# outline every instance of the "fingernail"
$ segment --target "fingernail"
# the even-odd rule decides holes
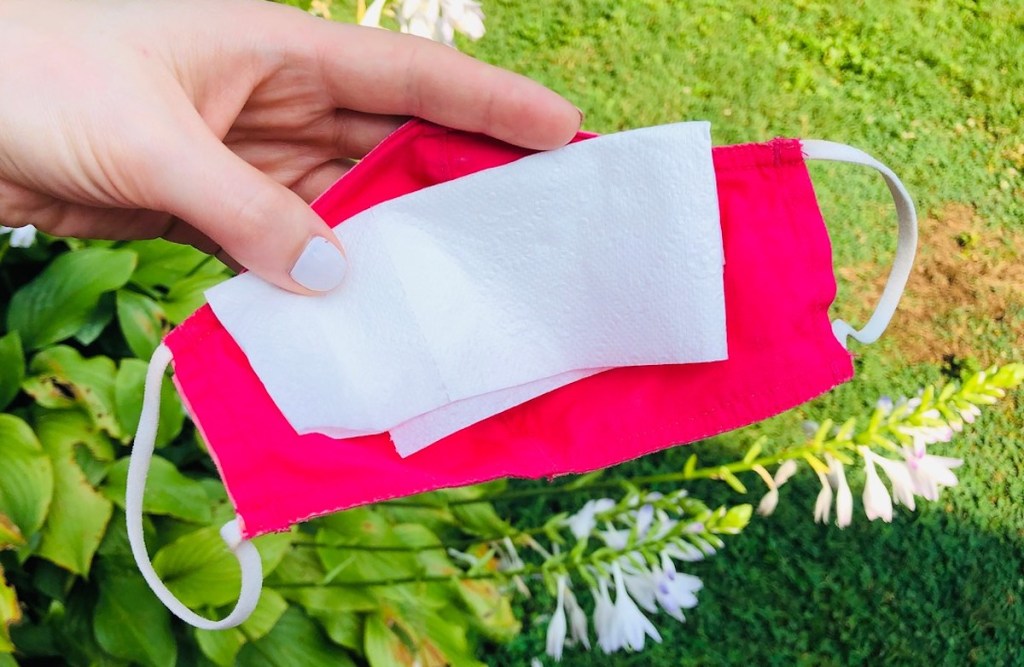
[[[347,260],[337,247],[322,237],[314,237],[308,243],[293,267],[290,273],[291,278],[304,287],[311,290],[322,292],[332,290],[341,283],[347,268]]]
[[[583,110],[578,107],[576,107],[577,112],[578,111],[580,118],[580,125],[582,128],[582,125],[585,120],[585,115],[583,111]]]

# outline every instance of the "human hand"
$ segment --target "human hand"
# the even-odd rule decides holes
[[[0,3],[0,174],[0,223],[15,227],[31,224],[53,235],[113,239],[162,238],[192,245],[294,292],[311,293],[336,287],[346,266],[340,245],[326,224],[306,205],[410,115],[537,149],[550,149],[568,142],[580,125],[579,111],[561,97],[524,77],[478,62],[447,47],[423,39],[316,19],[294,8],[253,0],[5,0]]]

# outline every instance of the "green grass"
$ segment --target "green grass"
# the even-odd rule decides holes
[[[858,145],[895,169],[915,196],[922,217],[936,214],[949,204],[963,204],[976,211],[981,229],[1024,233],[1024,8],[1019,1],[982,2],[866,0],[844,3],[809,0],[782,4],[755,1],[573,0],[545,3],[486,0],[488,34],[481,42],[462,46],[477,57],[530,75],[569,97],[587,113],[587,129],[604,132],[687,119],[709,119],[717,144],[762,141],[778,135],[826,138]],[[966,459],[959,486],[913,514],[901,510],[892,525],[869,523],[861,514],[847,531],[815,525],[810,517],[818,481],[805,474],[783,490],[779,511],[769,519],[758,519],[719,556],[689,568],[706,586],[686,625],[658,616],[665,642],[636,656],[570,652],[564,662],[583,665],[850,665],[1024,665],[1024,448],[1024,403],[1018,394],[956,441],[949,451]],[[882,394],[907,393],[950,372],[941,343],[950,336],[937,335],[934,363],[906,364],[897,339],[860,351],[857,379],[822,399],[745,431],[697,445],[703,457],[730,456],[762,432],[781,445],[798,436],[800,420],[857,414]],[[815,166],[812,172],[834,243],[837,266],[868,264],[883,270],[894,248],[894,219],[886,190],[876,175],[851,167]],[[991,335],[990,315],[965,304],[935,303],[936,318],[918,323],[922,335],[948,311],[964,311],[970,330],[986,332],[980,362],[1024,358],[1024,352],[1013,347],[1024,324],[1024,297]],[[545,624],[552,601],[542,596],[522,603],[526,616],[523,636],[485,657],[493,665],[520,665],[543,653]],[[680,448],[622,467],[622,473],[679,469],[689,451]],[[544,516],[561,505],[541,501],[513,508],[524,521]],[[858,303],[860,286],[842,283],[837,312]],[[727,489],[705,485],[692,490],[719,502],[737,502]],[[1019,242],[1002,261],[1024,261]],[[570,508],[583,500],[561,499]]]

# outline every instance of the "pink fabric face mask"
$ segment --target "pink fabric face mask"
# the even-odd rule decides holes
[[[725,264],[723,283],[728,359],[695,363],[619,367],[585,376],[470,425],[403,459],[386,433],[339,439],[318,433],[298,434],[272,399],[241,348],[207,305],[169,334],[150,365],[143,412],[129,470],[126,506],[130,542],[139,567],[154,592],[177,616],[200,628],[217,629],[235,626],[248,617],[259,598],[262,577],[259,555],[248,539],[317,516],[367,503],[509,476],[531,478],[586,472],[751,424],[792,408],[852,378],[854,366],[845,347],[847,336],[873,343],[891,318],[910,271],[916,240],[916,219],[912,201],[894,173],[857,149],[822,141],[779,139],[766,143],[714,148],[712,156]],[[220,531],[242,566],[242,591],[236,608],[221,622],[201,618],[178,602],[152,569],[142,537],[142,497],[155,437],[160,383],[167,365],[173,361],[175,382],[186,406],[208,444],[238,515]],[[805,158],[853,162],[880,170],[895,200],[900,225],[896,261],[875,313],[860,331],[827,315],[836,292],[830,244],[805,164]],[[332,226],[379,204],[439,184],[514,162],[532,153],[488,138],[412,121],[396,131],[312,206]],[[630,193],[629,183],[622,183],[622,197]]]

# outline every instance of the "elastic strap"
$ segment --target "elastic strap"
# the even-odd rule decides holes
[[[876,341],[888,325],[898,305],[911,271],[917,244],[917,218],[914,203],[900,179],[886,166],[862,151],[843,144],[820,140],[801,140],[803,154],[809,159],[843,162],[868,166],[880,172],[886,183],[895,202],[898,219],[898,236],[894,262],[883,291],[875,310],[864,327],[858,330],[843,320],[837,319],[832,322],[833,333],[843,346],[847,348],[847,337],[851,336],[862,343],[868,344]]]
[[[179,601],[160,579],[153,567],[145,546],[143,526],[143,502],[146,480],[154,449],[159,417],[161,386],[165,371],[172,358],[169,348],[161,344],[152,355],[146,378],[142,412],[130,459],[127,481],[125,508],[127,519],[127,531],[132,552],[138,567],[153,592],[169,610],[182,620],[198,628],[209,630],[225,629],[239,625],[249,617],[259,600],[262,586],[262,563],[257,549],[247,540],[243,540],[237,518],[225,524],[220,531],[222,538],[238,560],[241,568],[241,589],[238,602],[229,615],[220,621],[213,621],[196,614]]]

